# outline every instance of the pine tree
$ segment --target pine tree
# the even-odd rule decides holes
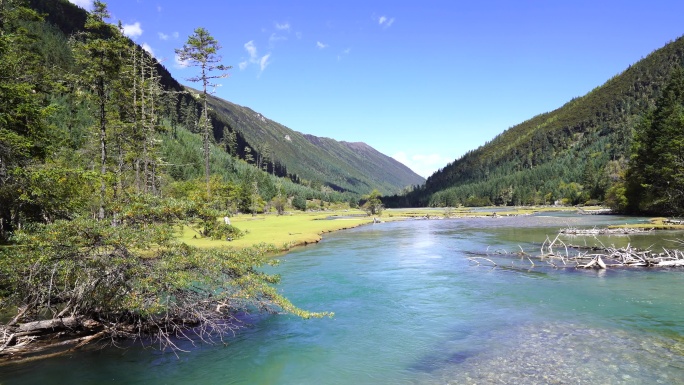
[[[121,52],[125,49],[125,41],[119,32],[112,26],[105,22],[105,19],[110,17],[106,4],[100,1],[94,1],[94,11],[89,14],[85,25],[86,31],[75,44],[74,51],[77,63],[81,66],[82,70],[80,77],[84,86],[91,88],[97,107],[97,115],[99,134],[100,160],[100,198],[98,216],[100,220],[104,218],[105,213],[104,206],[106,190],[107,154],[107,134],[110,117],[108,111],[115,83],[119,79],[122,62]]]
[[[224,127],[224,139],[226,147],[227,152],[228,151],[231,156],[237,156],[237,137],[234,131],[230,131],[227,127]]]
[[[34,160],[44,158],[49,143],[47,125],[45,119],[50,110],[46,104],[42,94],[35,89],[45,90],[49,87],[41,58],[35,50],[36,37],[29,34],[22,24],[28,21],[36,21],[41,19],[34,11],[20,6],[20,2],[12,0],[0,0],[0,241],[4,240],[19,224],[21,205],[17,204],[21,188],[18,173],[23,173]]]
[[[633,152],[627,176],[627,195],[631,209],[653,213],[668,214],[679,214],[684,213],[684,69],[678,67],[673,73],[661,96],[657,101],[655,109],[645,117],[635,136]]]
[[[245,146],[244,149],[245,157],[245,161],[250,164],[254,162],[254,158],[252,154],[252,150],[249,146]]]
[[[216,52],[221,48],[218,42],[209,33],[206,29],[200,27],[195,30],[193,35],[189,36],[187,41],[183,48],[175,50],[179,60],[200,68],[200,75],[186,79],[192,82],[202,82],[202,94],[200,95],[203,107],[201,123],[201,127],[203,134],[204,146],[205,176],[207,191],[207,196],[211,195],[209,179],[210,175],[210,169],[209,158],[210,152],[209,139],[210,131],[209,126],[207,98],[208,94],[208,87],[213,87],[217,84],[212,83],[213,79],[223,78],[227,76],[224,72],[232,67],[220,65],[221,58]],[[219,75],[210,75],[214,71],[219,71]]]

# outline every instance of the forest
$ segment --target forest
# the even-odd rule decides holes
[[[259,245],[243,250],[198,249],[179,242],[176,237],[183,226],[195,226],[200,236],[215,239],[241,237],[241,230],[220,219],[235,214],[307,210],[307,200],[316,199],[317,207],[332,203],[357,204],[361,195],[347,191],[342,192],[288,173],[286,167],[263,153],[254,152],[241,134],[217,123],[216,114],[206,105],[207,93],[190,92],[178,84],[157,61],[122,34],[121,25],[108,24],[109,15],[106,3],[98,1],[90,14],[66,1],[5,0],[0,1],[0,316],[2,320],[0,355],[7,356],[39,340],[79,347],[95,339],[138,339],[174,350],[174,338],[193,335],[206,340],[219,339],[234,326],[236,314],[246,311],[287,312],[306,318],[326,315],[299,310],[274,289],[279,277],[261,272],[261,266],[278,262],[266,256],[275,251],[271,246]],[[220,63],[219,44],[200,26],[178,50],[200,66],[205,59],[213,63],[195,79],[206,86],[228,68]]]
[[[684,131],[682,123],[682,98],[678,90],[684,58],[684,38],[679,38],[652,53],[584,96],[575,98],[556,110],[538,115],[501,133],[489,142],[467,153],[430,176],[424,185],[417,185],[407,194],[383,198],[388,207],[438,206],[537,205],[562,204],[569,205],[604,204],[622,212],[668,215],[681,215],[684,210],[676,191],[682,191],[682,158],[680,145]],[[658,192],[668,185],[666,194],[667,199]],[[658,181],[648,180],[645,176],[662,178]],[[666,172],[651,172],[665,167]]]
[[[203,70],[192,80],[197,89],[182,87],[161,64],[123,34],[120,25],[110,25],[107,4],[98,0],[90,14],[64,0],[0,0],[0,322],[0,357],[48,336],[61,343],[79,347],[95,339],[136,339],[174,350],[176,337],[220,340],[242,311],[287,312],[306,318],[327,316],[297,308],[273,288],[279,277],[263,273],[260,267],[277,261],[265,257],[276,250],[263,244],[245,250],[199,249],[179,242],[176,235],[185,226],[194,226],[202,238],[227,239],[240,238],[242,231],[221,219],[239,213],[273,213],[339,204],[355,208],[363,198],[368,214],[379,215],[384,207],[582,204],[604,204],[622,212],[677,216],[684,213],[684,38],[671,42],[586,95],[511,128],[430,176],[426,182],[381,157],[369,163],[359,162],[353,154],[376,157],[373,149],[362,143],[343,143],[302,135],[290,139],[317,169],[296,168],[297,157],[263,134],[240,132],[237,122],[252,127],[256,118],[282,137],[291,135],[284,127],[212,97],[206,89],[229,69],[221,62],[220,45],[209,32],[199,26],[176,53]],[[408,180],[416,182],[405,195],[379,196],[389,191]],[[324,158],[334,152],[344,163]],[[373,177],[370,170],[393,176]],[[365,177],[348,176],[353,168]]]

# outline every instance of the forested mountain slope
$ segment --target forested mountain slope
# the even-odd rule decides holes
[[[408,186],[422,184],[424,179],[399,162],[379,152],[365,143],[349,143],[300,133],[271,120],[248,108],[214,97],[210,97],[210,104],[220,122],[230,127],[230,131],[236,131],[251,144],[254,160],[257,165],[272,163],[285,165],[289,174],[295,175],[299,178],[319,182],[339,191],[349,191],[364,194],[376,187],[382,194],[393,194]],[[237,152],[245,150],[238,147]]]
[[[366,145],[350,145],[330,139],[306,136],[268,119],[246,107],[239,106],[215,97],[210,97],[212,109],[209,113],[213,128],[213,139],[234,157],[244,160],[276,176],[287,177],[296,182],[317,188],[325,186],[337,191],[365,194],[375,188],[384,194],[394,194],[406,187],[423,183],[424,179],[402,164]],[[188,92],[161,64],[157,63],[157,70],[160,76],[160,82],[167,91],[175,92],[174,97],[175,109],[166,112],[171,116],[171,124],[184,126],[192,130],[197,123],[201,108],[196,96],[198,92],[190,88]],[[33,8],[46,15],[46,21],[56,26],[67,36],[83,30],[86,18],[86,12],[64,0],[29,0]]]
[[[270,212],[281,215],[287,210],[306,210],[308,201],[320,208],[358,203],[358,195],[311,188],[260,170],[208,141],[207,119],[202,119],[197,130],[198,103],[175,82],[155,60],[111,23],[107,4],[95,0],[90,15],[65,0],[1,0],[0,5],[0,315],[0,361],[72,351],[91,342],[110,341],[127,338],[173,350],[180,336],[207,341],[235,331],[234,316],[245,311],[286,312],[305,317],[324,315],[299,310],[270,286],[279,280],[261,271],[268,250],[277,251],[281,246],[259,246],[247,249],[222,247],[197,248],[188,244],[185,229],[191,230],[192,239],[217,240],[223,245],[245,233],[220,218],[234,214]]]
[[[564,200],[569,203],[583,203],[590,200],[603,201],[608,187],[624,169],[628,158],[634,129],[647,111],[651,109],[673,70],[682,65],[684,57],[684,39],[680,38],[657,50],[584,96],[572,100],[556,110],[536,116],[503,132],[491,141],[449,164],[428,178],[425,185],[409,194],[386,201],[391,205],[427,205],[440,206],[500,204],[538,204]]]
[[[100,125],[97,121],[99,107],[90,94],[92,81],[84,80],[86,69],[94,67],[91,62],[85,62],[78,48],[92,38],[92,32],[84,28],[89,13],[65,0],[16,0],[0,10],[8,13],[19,4],[27,4],[45,17],[31,16],[30,20],[5,22],[1,27],[15,23],[21,26],[19,31],[4,35],[14,43],[0,48],[4,67],[27,72],[23,77],[0,77],[0,145],[0,236],[8,233],[7,218],[18,224],[22,221],[75,215],[79,200],[65,197],[21,195],[23,191],[58,193],[53,187],[27,187],[33,177],[19,176],[19,170],[26,172],[34,167],[45,167],[54,176],[53,167],[62,167],[61,172],[74,172],[70,168],[95,170],[102,144],[92,141],[102,135],[92,131]],[[157,193],[170,191],[174,183],[186,183],[202,176],[201,138],[196,127],[202,105],[175,80],[165,68],[131,40],[117,34],[116,27],[103,29],[104,43],[118,39],[109,50],[125,65],[135,62],[127,71],[111,76],[106,107],[107,145],[114,146],[106,154],[106,169],[122,180],[116,188],[123,189],[133,180],[138,190],[153,189]],[[226,152],[224,143],[219,139],[211,146],[211,174],[236,187],[237,191],[232,198],[236,210],[246,211],[254,197],[255,181],[261,209],[281,192],[289,198],[318,199],[336,202],[358,200],[357,192],[333,193],[320,187],[293,183],[297,176],[289,174],[284,166],[275,162],[260,170],[238,153],[232,156]],[[142,113],[134,110],[143,104],[140,89],[137,102],[130,91],[136,83],[123,75],[140,72],[145,67],[145,79],[139,79],[138,85],[149,85],[145,92],[156,97],[147,99],[146,127],[142,127]],[[215,137],[221,138],[225,124],[211,114]],[[250,145],[239,132],[232,135],[236,147],[243,149]],[[135,151],[147,153],[145,162],[132,163]],[[154,175],[145,188],[142,181],[146,172]],[[49,213],[48,203],[56,205],[58,213]],[[74,158],[47,159],[48,155],[60,158],[64,153]],[[17,44],[15,35],[20,36],[26,40]],[[116,90],[115,81],[124,84]],[[83,199],[88,195],[83,192],[78,195]],[[150,76],[157,81],[150,85]],[[30,117],[24,111],[34,111]],[[125,176],[132,171],[136,176]],[[118,107],[109,106],[118,101]]]

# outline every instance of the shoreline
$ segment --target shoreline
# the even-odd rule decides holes
[[[273,246],[266,254],[269,258],[284,255],[297,248],[319,243],[325,234],[377,223],[391,222],[413,220],[435,220],[481,218],[494,219],[515,216],[526,216],[541,212],[572,211],[576,208],[553,209],[549,208],[500,208],[496,207],[476,210],[459,210],[458,214],[448,210],[431,208],[388,210],[381,216],[368,216],[360,211],[328,211],[290,214],[281,216],[269,215],[252,216],[242,215],[231,218],[235,225],[246,232],[246,236],[235,241],[210,240],[205,238],[195,237],[196,231],[186,226],[179,240],[198,247],[215,248],[231,248],[235,249],[268,245]],[[101,335],[103,331],[92,330],[95,334],[80,334],[71,339],[62,341],[45,349],[64,345],[65,349],[42,354],[44,348],[39,347],[34,351],[30,351],[26,357],[0,357],[0,366],[13,363],[17,364],[63,354],[80,348]],[[593,254],[582,258],[595,258],[582,260],[583,264],[578,263],[580,257],[575,257],[576,268],[602,268],[618,266],[611,260],[604,261]],[[673,261],[663,261],[649,262],[644,266],[681,266],[684,259],[680,258]],[[562,258],[564,263],[572,258],[553,255],[549,245],[549,253],[539,257],[542,261],[546,258]],[[497,265],[489,259],[483,257],[467,258],[480,265],[479,259],[483,259]],[[633,267],[637,262],[631,261],[626,264]],[[665,218],[651,218],[652,222],[659,220]],[[284,239],[287,241],[275,243]]]
[[[307,212],[291,212],[278,216],[274,214],[260,214],[256,216],[241,214],[230,218],[231,224],[237,227],[246,234],[242,237],[231,241],[207,239],[199,236],[197,231],[187,226],[183,228],[178,240],[192,246],[203,248],[245,248],[263,244],[273,245],[278,250],[277,254],[284,254],[296,248],[319,243],[325,234],[350,229],[375,223],[376,218],[380,223],[413,220],[437,220],[467,218],[497,218],[513,216],[524,216],[542,212],[577,211],[576,207],[531,206],[533,207],[498,207],[476,208],[416,208],[386,209],[380,216],[369,216],[360,209]]]

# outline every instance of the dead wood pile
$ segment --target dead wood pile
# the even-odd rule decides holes
[[[536,267],[535,262],[557,268],[603,269],[625,267],[684,267],[684,251],[664,248],[660,251],[634,248],[629,244],[621,249],[613,246],[595,246],[589,247],[566,244],[560,238],[560,233],[552,241],[548,236],[541,247],[538,255],[525,252],[521,246],[519,252],[511,253],[499,250],[492,252],[487,251],[486,256],[475,256],[467,257],[470,261],[479,265],[485,263],[491,266],[499,266],[493,259],[493,255],[509,255],[519,257],[521,261],[529,262],[531,267]]]

